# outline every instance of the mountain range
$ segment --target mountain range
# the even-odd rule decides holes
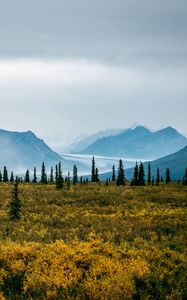
[[[30,131],[24,132],[12,132],[0,129],[0,170],[5,166],[10,169],[16,172],[21,172],[28,168],[32,169],[35,165],[37,168],[41,168],[43,160],[48,168],[52,165],[54,165],[60,161],[62,161],[64,167],[67,167],[69,163],[65,160],[57,153],[50,148],[43,140],[38,138],[34,133]]]
[[[187,166],[187,146],[184,147],[184,148],[178,151],[177,152],[161,158],[150,162],[151,166],[151,173],[156,179],[157,169],[158,167],[160,170],[160,174],[164,179],[165,177],[166,168],[169,168],[171,173],[171,179],[174,180],[182,180]],[[133,176],[134,170],[134,168],[128,168],[130,169],[125,169],[125,175],[126,179],[131,180]],[[108,172],[100,175],[100,178],[103,180],[112,176],[112,172]],[[148,162],[145,162],[144,165],[145,174],[145,178],[147,178],[148,170]],[[124,161],[124,167],[126,166]],[[117,176],[117,171],[116,174]]]
[[[187,145],[187,138],[180,134],[175,128],[169,127],[153,132],[146,128],[142,126],[138,126],[136,127],[127,129],[116,135],[104,137],[98,139],[82,151],[81,150],[81,154],[88,154],[106,156],[113,156],[151,160],[166,156],[177,151],[181,149]]]
[[[111,129],[108,129],[100,131],[85,138],[79,141],[77,141],[66,147],[63,150],[64,153],[79,153],[83,151],[89,146],[99,139],[103,138],[104,137],[113,136],[118,134],[122,132],[124,130],[122,129],[115,128]]]

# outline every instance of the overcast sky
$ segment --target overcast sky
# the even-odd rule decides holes
[[[0,128],[21,131],[32,130],[54,147],[71,141],[84,133],[91,133],[108,128],[126,128],[135,122],[146,125],[151,128],[158,128],[170,125],[187,134],[187,22],[187,0],[31,0],[0,0]]]

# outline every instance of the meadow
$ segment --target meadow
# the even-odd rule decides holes
[[[117,187],[111,182],[108,187],[103,183],[90,183],[86,185],[78,185],[57,190],[54,184],[19,184],[19,196],[22,203],[20,220],[16,221],[11,220],[9,216],[9,204],[13,187],[12,183],[0,183],[0,299],[101,299],[157,299],[164,300],[187,299],[186,260],[187,187],[177,183],[163,184],[156,186],[133,186],[128,185]]]

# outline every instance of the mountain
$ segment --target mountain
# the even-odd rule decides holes
[[[50,166],[55,164],[60,161],[62,161],[64,167],[70,163],[65,160],[58,154],[51,149],[45,142],[37,137],[34,133],[30,131],[24,132],[12,132],[4,130],[0,130],[0,169],[7,165],[7,168],[16,172],[21,172],[28,168],[32,168],[35,166],[40,169],[43,161],[44,161],[47,167],[51,167]]]
[[[156,179],[157,168],[161,169],[160,170],[160,175],[164,177],[165,179],[165,174],[166,168],[169,168],[171,172],[171,176],[172,180],[182,180],[185,172],[185,168],[187,167],[187,146],[184,147],[184,148],[180,150],[175,153],[169,155],[153,161],[149,163],[151,163],[151,175],[155,177]],[[134,170],[134,168],[130,168],[125,170],[125,175],[128,180],[131,180],[133,176]],[[103,180],[112,176],[112,172],[110,172],[99,175],[101,176],[99,177]],[[148,162],[144,163],[145,174],[145,178],[147,178]],[[124,160],[124,167],[126,165]],[[117,170],[117,165],[116,168]]]
[[[138,126],[135,128],[130,128],[124,131],[117,135],[105,137],[97,140],[80,153],[87,154],[109,156],[114,156],[130,158],[147,159],[156,159],[168,155],[177,151],[187,145],[187,138],[180,134],[178,131],[171,127],[168,127],[158,131],[152,132],[148,129],[142,126]]]
[[[105,129],[107,130],[100,131],[83,139],[83,140],[75,142],[68,146],[64,149],[63,148],[63,152],[70,153],[79,153],[81,152],[97,140],[104,137],[113,136],[118,134],[122,132],[124,130],[122,129]]]

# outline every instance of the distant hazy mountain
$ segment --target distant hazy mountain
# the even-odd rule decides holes
[[[185,172],[185,168],[187,167],[187,146],[184,147],[184,148],[178,151],[177,152],[161,158],[150,162],[151,166],[151,175],[156,177],[157,169],[158,167],[160,170],[160,174],[165,180],[165,174],[166,168],[169,168],[171,172],[171,176],[172,180],[182,180]],[[134,171],[134,168],[130,168],[125,170],[125,175],[128,180],[132,179]],[[110,172],[99,175],[101,176],[99,177],[103,180],[112,176],[112,172]],[[148,162],[144,162],[145,175],[146,180],[147,178]],[[124,163],[124,168],[126,165],[124,161]],[[117,170],[117,165],[116,168]]]
[[[98,139],[84,150],[82,152],[83,154],[87,154],[109,156],[116,156],[130,158],[153,159],[159,158],[175,152],[187,145],[187,138],[182,135],[173,128],[169,127],[155,132],[152,132],[148,129],[142,126],[138,126],[133,129],[131,128],[124,131],[119,134],[114,136],[110,136]]]
[[[118,134],[122,132],[124,130],[122,129],[105,129],[107,130],[100,131],[80,141],[74,143],[68,146],[64,149],[64,152],[69,153],[79,153],[81,152],[97,140],[104,137],[113,136]]]
[[[27,168],[32,168],[35,166],[39,168],[44,160],[47,168],[55,164],[61,160],[65,167],[68,163],[58,154],[51,149],[44,141],[38,138],[35,134],[30,131],[24,132],[12,132],[4,130],[0,130],[0,169],[2,170],[3,167],[6,166],[10,169],[17,172],[21,172]]]

